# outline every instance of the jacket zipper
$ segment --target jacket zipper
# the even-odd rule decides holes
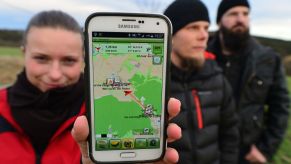
[[[202,129],[203,127],[203,120],[201,107],[199,98],[197,92],[197,90],[192,90],[192,95],[194,99],[194,103],[196,107],[196,113],[197,117],[198,129]]]

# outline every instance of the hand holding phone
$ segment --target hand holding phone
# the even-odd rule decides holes
[[[73,127],[72,131],[72,135],[75,140],[79,145],[81,151],[82,157],[82,163],[85,164],[91,164],[92,162],[90,158],[89,157],[88,150],[88,146],[87,139],[89,134],[89,130],[87,118],[84,116],[79,116],[76,120]],[[168,125],[167,130],[167,142],[173,142],[181,137],[181,131],[180,127],[175,124],[172,123]],[[167,148],[164,156],[163,161],[159,161],[155,162],[158,164],[167,163],[177,163],[179,157],[178,153],[175,149],[171,148]],[[172,98],[168,101],[168,106],[169,120],[176,116],[180,111],[180,106],[181,104],[179,100]]]
[[[99,162],[146,162],[158,160],[164,155],[165,149],[166,104],[168,100],[167,83],[169,78],[167,68],[169,64],[169,49],[171,26],[167,18],[161,15],[146,14],[112,13],[96,13],[88,17],[85,27],[86,63],[85,74],[87,81],[87,107],[90,131],[89,140],[89,154],[92,160]]]

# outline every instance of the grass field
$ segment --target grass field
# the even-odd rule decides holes
[[[23,64],[23,58],[21,54],[20,48],[2,47],[0,47],[0,86],[11,84],[16,78],[17,74],[22,70]]]
[[[20,48],[10,47],[0,47],[0,56],[4,56],[2,55],[9,56],[20,56],[21,52]]]
[[[0,86],[11,84],[15,79],[18,73],[22,70],[23,64],[23,58],[20,52],[19,48],[1,47],[0,48]],[[283,142],[280,147],[280,148],[277,153],[272,164],[291,164],[291,117],[289,117],[289,123],[288,130]],[[291,77],[288,77],[288,86],[290,93],[291,91]],[[290,108],[290,112],[291,114],[291,110]]]
[[[287,132],[283,142],[280,147],[275,157],[274,158],[274,162],[271,164],[291,164],[291,117],[289,117],[289,120]],[[291,77],[288,77],[287,82],[288,80],[289,96],[291,99]],[[290,109],[290,115],[291,113],[291,107]]]

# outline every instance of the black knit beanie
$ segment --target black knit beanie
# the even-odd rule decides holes
[[[173,29],[173,35],[179,30],[188,24],[192,22],[199,21],[205,21],[210,22],[208,11],[205,5],[199,0],[177,0],[168,6],[169,7],[165,10],[164,15],[165,15],[169,18],[172,23]]]
[[[248,2],[248,0],[221,0],[221,1],[218,8],[217,17],[216,22],[219,23],[221,18],[226,11],[233,7],[240,6],[245,6],[249,8],[250,8],[250,6]]]

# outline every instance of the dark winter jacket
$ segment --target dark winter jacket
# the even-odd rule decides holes
[[[76,114],[72,113],[72,116],[66,121],[62,124],[53,136],[43,154],[40,156],[36,152],[31,143],[27,135],[23,131],[23,130],[15,120],[12,115],[10,106],[7,99],[7,89],[1,89],[0,92],[0,163],[6,164],[10,163],[17,164],[34,164],[38,163],[45,164],[79,164],[81,160],[81,155],[79,147],[72,137],[71,134],[71,128],[77,116],[85,114],[85,107],[83,104],[81,109]]]
[[[255,144],[264,155],[269,159],[270,159],[277,149],[283,138],[288,122],[288,111],[290,102],[285,77],[281,60],[279,55],[272,50],[271,48],[265,47],[260,44],[251,37],[247,45],[247,48],[237,54],[245,57],[245,62],[241,76],[241,80],[239,90],[233,90],[234,93],[238,93],[239,97],[237,100],[237,110],[239,114],[240,120],[241,147],[243,147]],[[221,50],[218,35],[212,40],[208,46],[208,49],[215,54],[221,54]],[[218,60],[217,61],[219,65],[223,68],[222,61]],[[222,57],[217,55],[217,59]]]
[[[205,53],[206,61],[204,67],[198,72],[184,72],[173,66],[171,72],[171,97],[175,97],[181,101],[181,111],[178,116],[173,119],[172,122],[176,123],[182,128],[182,138],[168,146],[176,148],[179,153],[179,163],[184,164],[235,164],[237,161],[239,137],[238,130],[238,119],[235,113],[234,102],[231,95],[231,88],[225,79],[221,71],[214,60],[214,56],[209,53]]]

